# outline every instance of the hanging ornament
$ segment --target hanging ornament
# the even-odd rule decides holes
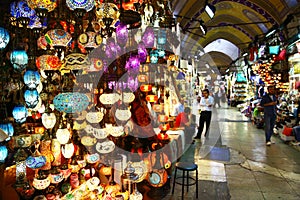
[[[2,145],[0,145],[0,163],[4,163],[6,158],[8,154],[8,150],[6,146]]]
[[[5,28],[1,27],[0,28],[0,50],[2,50],[6,47],[10,40],[10,36],[8,32]]]
[[[34,108],[38,105],[39,101],[39,94],[37,90],[35,89],[31,90],[27,90],[24,92],[24,96],[25,102],[28,108]]]
[[[89,100],[87,96],[85,94],[76,92],[69,92],[65,93],[61,93],[54,97],[53,104],[54,102],[54,106],[58,111],[68,113],[72,113],[81,112],[87,108],[89,104]]]
[[[14,118],[17,123],[23,123],[25,122],[28,115],[28,112],[26,107],[22,105],[18,105],[16,106],[15,106],[12,113]]]
[[[11,52],[10,57],[10,61],[12,64],[15,70],[20,71],[24,70],[26,67],[28,63],[28,56],[25,50],[15,50]]]
[[[126,45],[128,38],[128,32],[127,25],[123,23],[121,23],[117,26],[116,31],[116,39],[118,44],[122,47],[124,47]]]
[[[142,37],[142,40],[145,45],[145,48],[152,48],[154,46],[155,36],[153,29],[149,27],[147,27]]]

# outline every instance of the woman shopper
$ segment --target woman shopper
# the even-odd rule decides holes
[[[269,146],[272,144],[271,140],[271,136],[274,134],[273,129],[275,124],[276,118],[276,111],[277,99],[275,95],[275,86],[273,85],[269,85],[267,88],[267,93],[263,95],[261,100],[260,105],[264,107],[264,117],[265,129],[265,133],[266,145]]]
[[[196,137],[193,138],[196,139],[200,139],[201,137],[202,132],[204,128],[204,123],[206,127],[206,128],[204,136],[208,138],[208,134],[211,120],[212,114],[212,108],[214,104],[214,99],[210,94],[209,96],[209,91],[208,89],[204,89],[202,92],[202,97],[200,101],[201,111],[198,130]]]

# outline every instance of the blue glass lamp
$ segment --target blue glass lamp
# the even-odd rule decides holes
[[[66,4],[70,10],[81,9],[85,9],[87,13],[88,12],[91,11],[95,5],[95,0],[66,0]]]
[[[158,52],[157,50],[151,50],[150,55],[150,62],[153,64],[157,64],[158,62],[158,55],[159,57]]]
[[[24,77],[23,75],[25,85],[30,89],[35,89],[40,83],[40,75],[38,71],[28,70],[24,73]]]
[[[26,122],[26,117],[27,119],[28,113],[27,108],[23,105],[19,105],[15,106],[12,112],[14,118],[17,123],[22,123]]]
[[[9,42],[10,38],[10,36],[7,30],[2,27],[0,27],[0,50],[2,50],[6,47]]]
[[[26,104],[28,108],[34,108],[38,105],[39,101],[39,94],[37,90],[35,89],[31,90],[26,90],[24,93],[24,97]]]
[[[25,50],[15,50],[11,52],[10,56],[10,60],[13,65],[14,69],[18,71],[21,71],[25,69],[28,63],[28,56]]]
[[[2,145],[0,145],[0,163],[4,163],[6,158],[8,154],[8,150],[6,146]]]
[[[13,135],[14,133],[14,129],[12,124],[10,123],[3,123],[1,124],[0,125],[0,129],[2,129],[9,137],[5,140],[8,141],[9,141]]]

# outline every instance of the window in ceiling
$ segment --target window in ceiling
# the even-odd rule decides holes
[[[298,0],[286,0],[286,2],[289,7],[293,7],[298,5]]]
[[[204,48],[204,52],[207,53],[214,51],[221,52],[229,56],[232,60],[236,60],[239,56],[239,48],[234,44],[227,40],[223,39],[218,39],[210,43]]]
[[[247,10],[243,10],[243,12],[248,19],[252,22],[268,21],[265,19],[263,20],[258,17],[257,14],[254,13],[254,12]],[[256,25],[261,29],[263,33],[265,33],[269,30],[268,29],[265,25],[266,24],[261,23]]]

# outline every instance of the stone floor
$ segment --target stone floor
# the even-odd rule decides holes
[[[208,138],[203,138],[191,145],[180,161],[190,161],[194,162],[198,165],[199,185],[199,199],[210,200],[225,200],[230,199],[235,200],[269,200],[282,199],[287,200],[300,199],[300,156],[299,147],[294,147],[283,141],[278,137],[273,137],[275,143],[270,146],[265,145],[264,131],[255,127],[247,117],[246,117],[235,108],[222,107],[214,109],[210,132]],[[174,200],[181,199],[181,185],[176,185],[174,195],[171,195],[171,188],[166,188],[163,197],[152,198],[155,199]],[[195,187],[191,186],[189,192],[184,194],[184,199],[196,199],[195,191]],[[195,173],[191,176],[195,176]]]

